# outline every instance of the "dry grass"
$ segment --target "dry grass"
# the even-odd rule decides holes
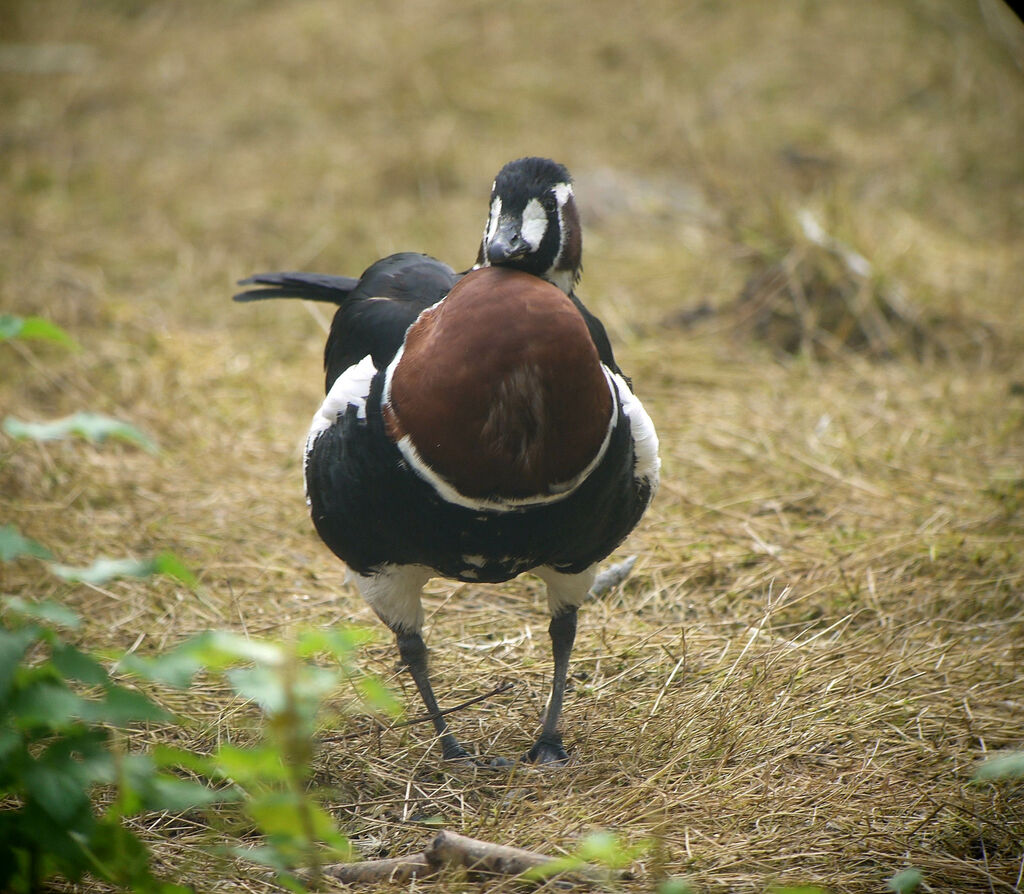
[[[1022,73],[973,5],[946,1],[856,4],[492,3],[178,2],[66,1],[3,6],[3,42],[79,44],[65,72],[10,71],[20,57],[0,54],[0,305],[6,312],[43,314],[69,329],[86,349],[75,355],[35,344],[0,347],[0,406],[34,420],[85,408],[117,414],[145,428],[164,448],[156,457],[119,445],[0,443],[1,514],[70,563],[173,548],[201,574],[204,598],[164,581],[69,587],[27,561],[1,567],[3,593],[64,599],[88,619],[82,641],[95,648],[158,650],[211,625],[278,637],[301,624],[375,623],[309,526],[301,496],[299,446],[318,396],[322,329],[297,305],[238,307],[228,301],[234,278],[264,268],[356,272],[388,250],[420,248],[462,265],[472,260],[491,176],[505,160],[527,152],[553,155],[575,170],[587,216],[585,299],[604,318],[663,438],[664,485],[653,509],[624,549],[641,556],[632,579],[583,615],[564,729],[579,762],[565,771],[488,775],[443,769],[424,726],[338,739],[367,725],[328,731],[316,768],[342,826],[380,852],[420,849],[428,816],[473,836],[559,853],[597,826],[658,843],[625,889],[649,891],[661,875],[686,875],[698,890],[760,891],[780,882],[820,883],[834,892],[879,891],[897,869],[919,866],[931,891],[1004,892],[1021,889],[1024,819],[1020,788],[969,785],[979,758],[1024,741],[1022,507],[1024,503]],[[795,222],[802,208],[873,265],[867,295],[902,294],[924,321],[955,321],[994,338],[941,338],[954,348],[920,353],[895,342],[895,359],[876,363],[839,343],[783,360],[720,314],[687,331],[663,323],[690,307],[733,305],[752,275],[782,262],[790,295],[832,268],[784,267],[803,251]],[[484,751],[512,757],[532,742],[550,671],[540,584],[528,578],[501,587],[431,584],[429,637],[443,703],[456,704],[510,678],[517,687],[455,717],[457,732]],[[206,830],[190,820],[155,818],[148,834],[165,871],[204,890],[266,890],[257,876],[209,857]],[[212,686],[166,700],[185,716],[184,729],[149,732],[138,744],[175,738],[195,748],[252,734],[252,711]],[[359,659],[419,705],[384,636]],[[462,890],[457,876],[418,888]]]

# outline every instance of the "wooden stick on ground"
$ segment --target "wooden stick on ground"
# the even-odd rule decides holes
[[[346,883],[390,881],[400,883],[437,872],[444,865],[464,866],[470,872],[498,875],[517,876],[532,870],[559,862],[559,858],[524,849],[486,842],[448,831],[441,831],[423,852],[402,857],[351,863],[331,864],[322,868],[322,875]],[[609,879],[610,873],[588,864],[564,869],[566,875],[591,881]],[[620,878],[627,877],[625,873],[614,873]]]
[[[429,861],[425,854],[419,853],[396,858],[362,861],[364,862],[331,864],[322,868],[322,875],[347,884],[386,881],[403,883],[413,878],[419,878],[436,872],[440,866]]]
[[[554,857],[523,849],[490,843],[447,831],[442,831],[434,839],[425,852],[427,859],[436,864],[448,863],[464,866],[468,869],[499,875],[517,875],[554,861]]]

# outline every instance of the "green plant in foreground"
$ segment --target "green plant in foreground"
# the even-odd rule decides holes
[[[314,884],[324,854],[350,860],[348,841],[308,789],[315,731],[324,697],[352,676],[350,657],[363,635],[345,630],[304,632],[289,647],[222,632],[205,633],[158,657],[143,659],[132,655],[121,661],[124,670],[171,685],[187,686],[198,671],[223,674],[236,693],[259,704],[266,718],[262,742],[247,748],[224,744],[208,756],[162,745],[149,753],[128,753],[118,731],[138,723],[169,722],[172,717],[141,693],[117,683],[94,657],[64,642],[56,628],[76,629],[80,619],[61,605],[7,600],[4,625],[0,633],[0,890],[36,891],[44,880],[59,875],[74,881],[88,874],[116,886],[144,892],[170,892],[186,890],[158,879],[151,870],[148,848],[123,822],[126,818],[151,811],[180,812],[234,801],[266,838],[262,846],[227,851],[276,870],[280,882],[296,891],[302,887],[290,870],[297,866],[309,866]],[[377,711],[396,711],[395,699],[373,678],[358,677],[353,680],[364,701]],[[105,785],[113,792],[105,808],[97,807],[97,789]],[[181,768],[213,782],[213,787],[179,777]],[[311,660],[323,654],[332,659],[331,667],[320,667]]]
[[[985,760],[978,768],[971,779],[976,783],[994,782],[1001,780],[1012,780],[1024,778],[1024,752],[1017,751],[998,754]]]
[[[162,574],[178,580],[195,590],[199,586],[196,578],[177,555],[169,551],[164,551],[154,556],[142,559],[128,558],[113,559],[103,558],[97,559],[88,566],[78,567],[52,562],[52,554],[48,548],[36,541],[21,534],[15,525],[7,524],[0,527],[0,562],[9,562],[22,557],[29,557],[44,560],[51,572],[69,582],[80,582],[101,585],[114,579],[127,577],[144,578],[158,574]]]
[[[6,601],[0,633],[0,891],[30,892],[55,875],[75,881],[88,874],[113,885],[143,892],[185,890],[154,877],[147,845],[127,828],[124,819],[148,811],[180,812],[236,799],[266,838],[265,846],[233,851],[278,870],[280,880],[296,890],[300,886],[288,870],[299,864],[311,865],[315,882],[322,845],[348,857],[347,841],[326,812],[307,791],[316,721],[323,697],[350,676],[348,659],[360,636],[343,631],[305,633],[289,648],[217,631],[201,635],[169,653],[146,660],[130,655],[120,665],[152,680],[185,687],[199,670],[224,674],[236,693],[260,704],[266,718],[264,741],[251,749],[227,745],[208,757],[162,746],[149,753],[128,753],[121,731],[133,725],[174,719],[144,695],[115,682],[97,659],[62,640],[57,628],[77,629],[79,617],[61,605],[12,599]],[[9,524],[0,526],[0,562],[26,557],[44,561],[53,573],[68,581],[100,585],[114,578],[168,575],[197,590],[198,580],[172,552],[145,559],[98,559],[85,568],[57,564],[48,549]],[[78,436],[96,444],[115,437],[156,453],[156,445],[133,425],[97,414],[81,412],[48,423],[25,423],[8,416],[2,429],[12,437],[48,441]],[[76,346],[62,329],[41,319],[0,315],[0,342],[18,338],[36,338]],[[365,701],[378,710],[395,710],[395,701],[375,679],[362,678],[355,681]],[[179,777],[181,769],[213,781],[218,789]],[[316,667],[312,657],[326,653],[335,661],[331,668]],[[102,787],[113,794],[102,809],[96,802]]]
[[[90,442],[97,443],[113,438],[135,444],[152,453],[158,452],[155,443],[134,425],[105,415],[86,411],[80,411],[63,418],[46,422],[27,422],[8,416],[2,422],[3,431],[14,438],[41,441],[63,440],[73,436],[81,437]],[[73,350],[80,350],[79,346],[63,328],[41,317],[24,317],[8,314],[0,314],[0,343],[21,339],[30,339],[48,341]]]
[[[204,786],[178,778],[147,754],[126,752],[114,730],[138,723],[166,721],[170,716],[142,694],[114,682],[98,660],[63,641],[57,628],[75,629],[80,621],[74,613],[54,603],[31,604],[12,598],[5,604],[4,625],[0,630],[0,794],[0,889],[21,892],[37,891],[43,881],[57,875],[76,881],[87,873],[114,885],[144,892],[170,892],[184,889],[158,880],[150,870],[148,848],[124,825],[124,819],[145,811],[180,811],[210,804],[225,796]],[[100,785],[112,787],[113,797],[103,809],[94,804],[95,789]]]
[[[364,703],[372,710],[392,714],[399,710],[395,698],[374,678],[357,674],[351,666],[352,653],[367,636],[356,630],[334,629],[301,631],[289,646],[218,631],[203,633],[168,653],[146,660],[132,656],[124,661],[126,669],[172,686],[186,687],[198,671],[223,675],[237,694],[258,704],[265,717],[263,741],[246,749],[227,743],[207,757],[174,748],[156,748],[161,763],[174,763],[216,781],[230,782],[240,793],[240,808],[266,837],[264,846],[229,849],[232,853],[275,869],[282,884],[297,891],[302,887],[289,870],[297,866],[306,867],[315,886],[323,855],[342,860],[352,859],[348,842],[330,815],[308,790],[315,737],[325,698],[345,682],[352,682]],[[329,659],[327,667],[314,663],[318,655]]]
[[[694,894],[693,889],[685,879],[675,877],[671,877],[661,882],[657,889],[657,894]]]
[[[887,881],[887,889],[898,894],[912,894],[920,885],[923,879],[921,872],[915,868],[909,868],[899,872]]]
[[[566,872],[571,872],[590,866],[600,866],[612,872],[621,871],[652,848],[653,844],[649,839],[631,845],[612,831],[595,830],[584,837],[576,849],[565,856],[529,870],[522,875],[525,880],[541,881]],[[673,879],[672,884],[684,887],[678,888],[670,886],[662,894],[683,894],[690,889],[682,879]]]
[[[64,440],[72,436],[78,436],[92,443],[99,443],[110,438],[121,440],[137,445],[152,453],[158,452],[155,443],[134,425],[105,415],[91,412],[80,411],[66,417],[46,422],[25,422],[9,416],[3,420],[3,430],[13,438],[25,438],[37,441]]]
[[[39,316],[22,317],[10,314],[0,314],[0,342],[11,340],[16,338],[49,341],[77,350],[79,346],[63,328]]]

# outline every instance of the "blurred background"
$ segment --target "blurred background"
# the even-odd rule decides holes
[[[582,299],[602,318],[662,437],[665,484],[645,524],[623,548],[641,557],[632,580],[615,599],[590,607],[577,651],[585,665],[565,715],[570,745],[589,754],[595,774],[560,777],[502,816],[511,843],[557,846],[589,824],[616,823],[628,834],[661,836],[666,870],[747,891],[795,874],[848,891],[875,889],[906,859],[919,865],[936,890],[1008,890],[1018,883],[1020,808],[965,787],[955,769],[1024,739],[1019,670],[1024,474],[1024,27],[999,0],[541,2],[293,0],[4,0],[0,5],[0,312],[51,319],[72,334],[82,351],[26,341],[0,345],[1,413],[38,421],[88,409],[130,420],[161,445],[155,456],[127,445],[35,444],[0,435],[0,513],[67,563],[173,548],[208,588],[200,602],[172,582],[70,587],[28,561],[0,566],[4,593],[57,597],[86,615],[81,637],[93,647],[159,649],[210,625],[275,636],[297,623],[375,622],[311,532],[301,491],[301,441],[320,396],[325,315],[293,302],[232,304],[235,280],[258,271],[305,270],[353,275],[392,250],[424,250],[461,269],[474,262],[493,176],[510,158],[549,155],[573,171],[585,224]],[[505,673],[505,651],[445,649],[444,643],[486,641],[497,618],[521,639],[506,660],[522,687],[512,704],[478,714],[477,742],[507,755],[529,740],[546,690],[547,643],[523,633],[543,615],[538,586],[527,580],[494,589],[432,584],[431,606],[462,605],[431,620],[447,702],[479,694],[488,675]],[[330,752],[324,773],[403,798],[407,781],[385,759],[401,743],[428,752],[426,733],[404,731],[373,756]],[[429,788],[433,806],[455,829],[487,831],[489,796]],[[349,805],[340,821],[399,842],[416,830]],[[193,746],[232,721],[225,695],[188,704],[202,715]],[[399,687],[388,643],[366,651],[367,666]],[[643,741],[624,747],[619,731],[643,725]],[[728,822],[706,804],[731,804]]]
[[[72,308],[76,301],[53,287],[57,267],[74,269],[78,285],[188,310],[197,319],[226,312],[215,299],[235,276],[257,269],[310,268],[356,273],[388,251],[415,247],[462,266],[473,260],[490,181],[503,162],[527,153],[556,157],[575,173],[588,223],[586,293],[613,306],[624,327],[650,323],[667,309],[734,298],[746,280],[752,256],[785,251],[790,221],[800,208],[811,209],[827,232],[867,257],[881,276],[909,277],[915,303],[990,318],[1021,274],[1006,257],[1019,240],[1022,209],[1021,25],[1001,2],[866,2],[852,9],[825,2],[767,3],[567,3],[332,3],[229,0],[221,3],[47,0],[3,5],[2,39],[5,241],[14,257],[4,265],[3,301]]]

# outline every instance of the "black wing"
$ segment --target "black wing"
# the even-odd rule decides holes
[[[403,342],[406,331],[423,310],[445,297],[460,277],[451,267],[432,257],[420,253],[402,252],[381,259],[367,269],[335,315],[325,348],[324,358],[327,390],[344,370],[370,354],[377,370],[386,368]]]
[[[616,363],[610,341],[601,320],[588,309],[574,294],[570,293],[570,298],[582,315],[592,339],[597,349],[600,361],[613,372],[623,377],[632,391],[632,382],[621,370]]]
[[[343,371],[369,354],[378,369],[386,368],[402,343],[406,330],[422,311],[444,297],[460,277],[451,267],[436,259],[420,253],[404,252],[391,255],[374,263],[358,278],[299,272],[263,273],[241,280],[239,285],[256,285],[262,288],[248,290],[233,296],[236,301],[246,302],[271,298],[298,298],[338,304],[325,347],[324,362],[327,391]]]

